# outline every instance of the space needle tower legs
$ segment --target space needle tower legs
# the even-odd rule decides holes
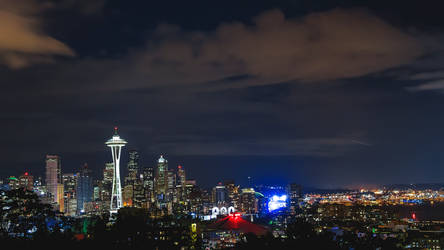
[[[114,129],[114,134],[112,138],[108,140],[105,144],[111,148],[112,155],[114,168],[113,173],[113,178],[112,191],[110,207],[110,215],[117,213],[118,209],[122,208],[122,194],[120,176],[120,162],[121,150],[123,146],[128,143],[125,140],[121,139],[117,132],[117,126]]]

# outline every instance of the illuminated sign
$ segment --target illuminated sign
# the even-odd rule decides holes
[[[287,195],[283,195],[279,196],[277,195],[273,195],[270,199],[268,203],[268,211],[271,212],[279,209],[284,208],[287,206]]]
[[[235,211],[234,207],[230,206],[232,207],[228,207],[228,209],[225,207],[217,208],[219,207],[213,207],[211,211],[212,211],[212,217],[214,218],[218,216],[219,215],[225,215],[234,213]]]

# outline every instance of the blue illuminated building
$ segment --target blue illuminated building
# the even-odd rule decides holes
[[[92,201],[93,193],[93,182],[91,170],[88,168],[87,164],[85,164],[78,175],[77,184],[77,212],[78,214],[86,212],[85,211],[85,204],[86,202],[90,202]]]

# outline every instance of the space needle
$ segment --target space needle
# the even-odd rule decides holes
[[[111,148],[112,155],[114,168],[113,179],[112,191],[110,207],[110,211],[111,215],[117,212],[122,206],[122,196],[120,176],[120,163],[121,149],[127,142],[120,137],[117,132],[118,128],[116,126],[114,129],[114,134],[112,138],[108,140],[105,144]]]

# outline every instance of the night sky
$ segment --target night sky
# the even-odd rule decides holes
[[[253,183],[286,184],[293,181],[306,186],[327,188],[398,183],[444,183],[444,19],[440,1],[279,0],[196,1],[96,0],[0,0],[0,130],[2,134],[0,176],[19,175],[26,170],[35,175],[44,175],[45,154],[62,155],[62,172],[72,172],[86,161],[99,178],[105,162],[111,161],[111,153],[103,143],[112,136],[114,126],[118,126],[120,136],[129,142],[123,153],[122,165],[125,169],[129,149],[139,149],[143,166],[154,166],[159,154],[164,154],[173,168],[182,163],[190,179],[195,178],[200,186],[209,187],[220,180],[231,179],[242,185],[247,184],[247,176],[251,176]]]

